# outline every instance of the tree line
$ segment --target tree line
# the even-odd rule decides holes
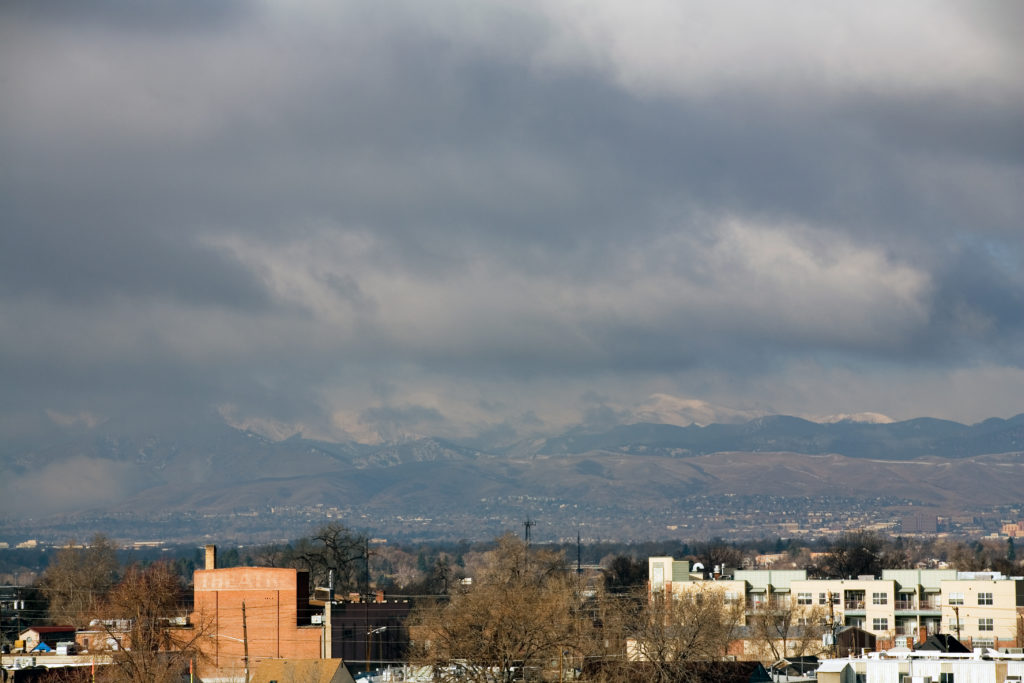
[[[721,592],[699,591],[667,601],[647,594],[647,556],[657,554],[735,569],[750,563],[751,547],[719,540],[664,547],[641,546],[644,554],[608,553],[599,558],[600,572],[574,572],[575,546],[530,546],[511,535],[486,543],[461,542],[441,547],[406,547],[372,544],[366,535],[334,522],[295,542],[251,548],[229,560],[255,566],[290,567],[309,571],[311,589],[333,585],[336,597],[384,589],[412,598],[415,604],[411,630],[416,644],[412,659],[440,671],[439,675],[479,680],[521,676],[525,667],[543,672],[554,669],[595,681],[629,680],[642,661],[643,677],[652,680],[683,680],[709,662],[721,661],[739,630],[771,661],[787,653],[813,653],[825,616],[794,606],[745,614]],[[58,551],[29,594],[37,617],[26,622],[88,626],[105,633],[107,642],[124,639],[133,646],[119,649],[106,676],[110,681],[159,681],[169,677],[199,651],[194,640],[203,636],[201,623],[187,634],[172,628],[175,618],[189,614],[191,571],[199,557],[121,565],[115,543],[99,534],[87,546],[70,543]],[[833,540],[816,556],[805,546],[784,544],[775,561],[808,570],[811,577],[850,577],[935,561],[939,555],[958,569],[1021,573],[1013,541],[960,543],[883,537],[869,532],[851,532]],[[779,542],[766,548],[779,551]]]

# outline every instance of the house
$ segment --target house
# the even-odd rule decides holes
[[[837,628],[834,635],[835,639],[834,653],[838,656],[853,656],[866,651],[875,651],[877,639],[874,634],[855,626],[845,626]]]
[[[971,653],[972,651],[951,635],[945,634],[934,634],[927,637],[924,642],[915,644],[914,651],[931,651],[945,653]]]
[[[19,633],[19,640],[24,641],[24,652],[34,651],[42,642],[52,650],[56,648],[59,641],[75,641],[75,626],[65,625],[55,626],[33,626]]]
[[[816,656],[800,656],[798,657],[788,657],[772,664],[770,673],[782,675],[789,677],[802,677],[817,670],[819,663],[819,658]]]

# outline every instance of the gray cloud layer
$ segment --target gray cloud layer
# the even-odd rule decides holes
[[[692,3],[541,2],[135,3],[6,3],[0,10],[0,211],[1,427],[11,431],[27,415],[116,415],[212,409],[270,433],[369,438],[415,432],[524,434],[609,414],[622,416],[654,394],[701,398],[728,406],[812,415],[873,410],[902,418],[924,413],[965,420],[1024,411],[1024,49],[1011,27],[1024,25],[1017,3]]]

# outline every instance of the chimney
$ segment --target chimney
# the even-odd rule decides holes
[[[205,546],[205,569],[209,570],[216,569],[216,545],[210,544]]]
[[[375,602],[379,604],[384,602],[384,590],[380,589],[376,591],[376,597]]]

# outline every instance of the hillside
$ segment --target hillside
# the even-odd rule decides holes
[[[38,449],[25,449],[5,457],[4,468],[12,475],[3,486],[8,518],[0,532],[24,528],[29,521],[47,528],[83,524],[82,520],[159,520],[176,534],[200,531],[195,520],[219,518],[242,534],[246,528],[268,534],[282,515],[294,526],[316,518],[318,508],[355,523],[403,534],[434,533],[465,536],[502,530],[528,514],[543,515],[562,524],[593,524],[603,537],[617,531],[646,536],[673,526],[709,501],[736,499],[721,521],[699,509],[695,528],[723,534],[738,524],[738,509],[758,510],[758,498],[772,498],[779,514],[760,514],[766,529],[787,516],[782,511],[815,505],[823,511],[861,508],[881,514],[917,506],[942,515],[973,506],[1019,505],[1024,483],[1024,416],[972,425],[925,419],[887,424],[839,423],[821,424],[779,415],[738,424],[690,427],[656,424],[624,425],[600,434],[575,433],[491,453],[431,437],[377,446],[315,442],[297,436],[277,442],[224,424],[206,423],[187,430],[163,433],[115,431],[111,425]]]

